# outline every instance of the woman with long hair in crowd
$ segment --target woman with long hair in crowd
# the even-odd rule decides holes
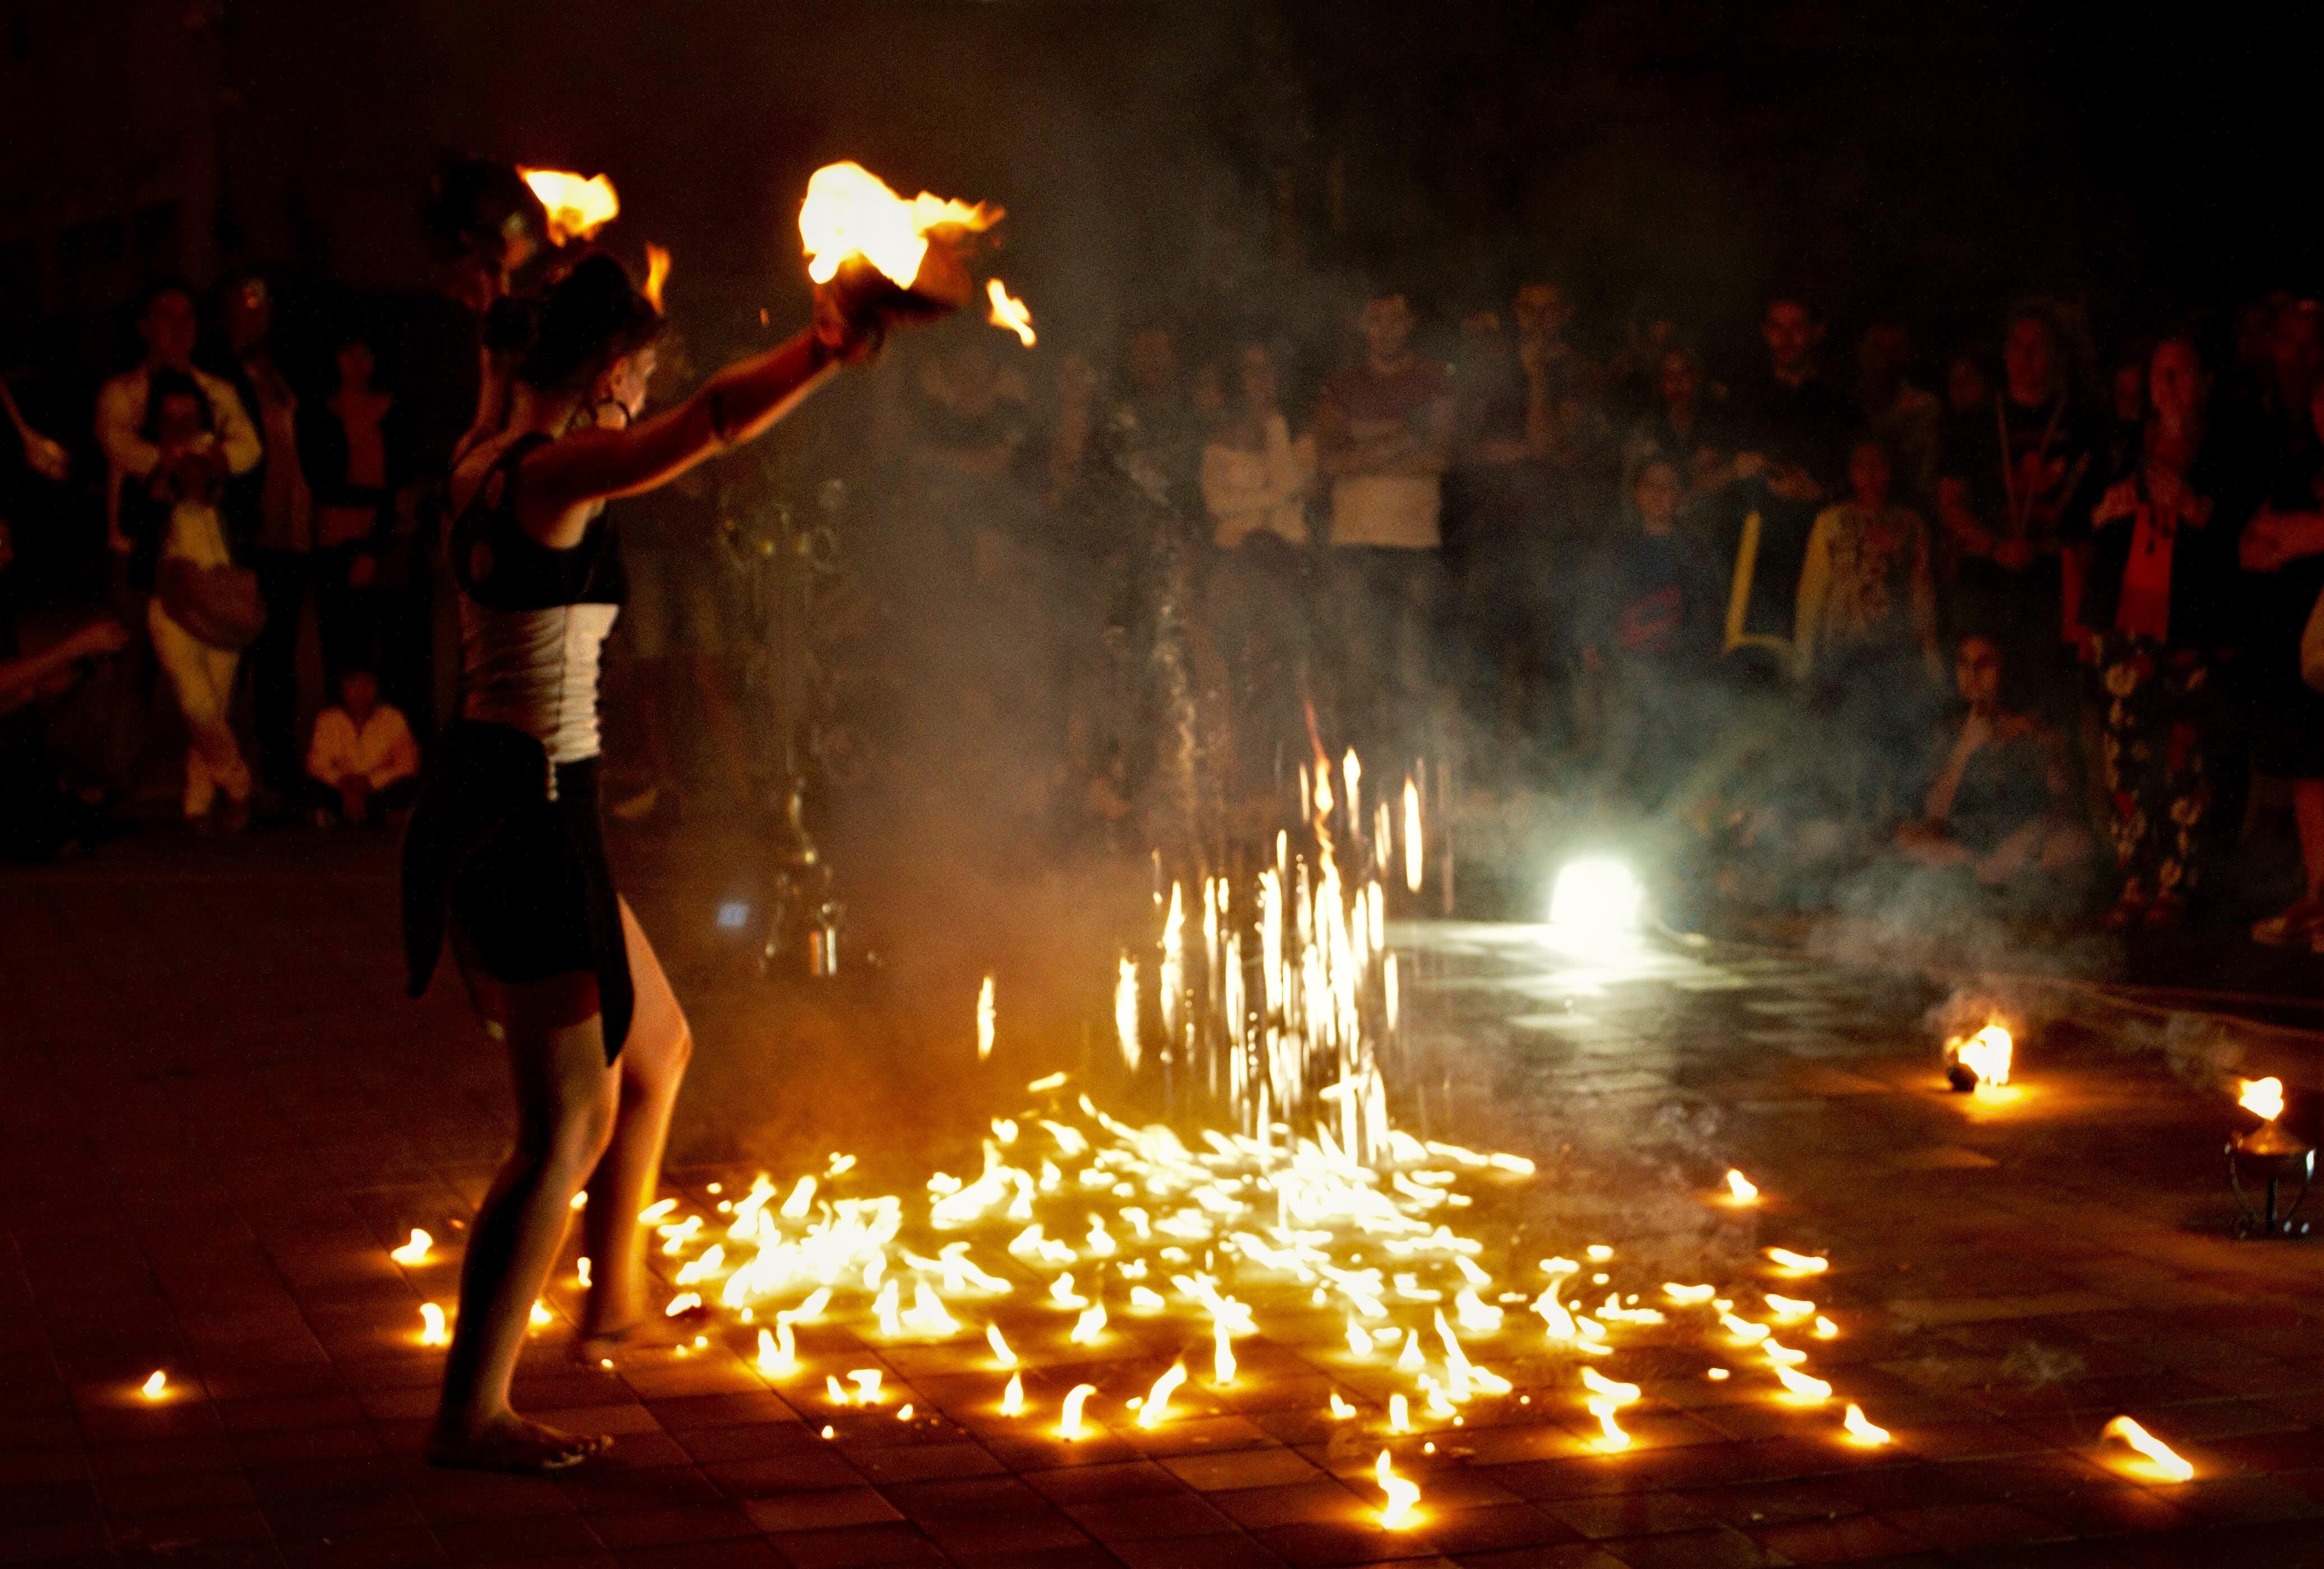
[[[814,326],[711,378],[683,402],[619,429],[597,417],[608,397],[641,410],[662,320],[616,261],[588,255],[546,293],[533,339],[518,365],[503,427],[467,448],[451,475],[447,557],[461,596],[465,713],[446,734],[406,839],[403,889],[406,949],[414,994],[426,988],[447,934],[486,1028],[509,1051],[519,1102],[519,1134],[469,1232],[456,1322],[428,1454],[436,1464],[534,1472],[566,1468],[605,1449],[610,1438],[558,1431],[513,1413],[509,1389],[531,1310],[558,1253],[575,1195],[586,1191],[584,1247],[594,1266],[580,1349],[603,1357],[649,1321],[641,1214],[656,1186],[672,1109],[692,1047],[687,1024],[650,944],[611,881],[598,808],[598,676],[601,650],[624,597],[621,563],[602,503],[662,485],[699,462],[763,433],[842,365],[874,349],[900,296],[867,270],[848,270],[818,291]]]

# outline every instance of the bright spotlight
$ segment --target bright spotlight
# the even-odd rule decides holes
[[[1554,927],[1592,937],[1633,932],[1638,928],[1643,895],[1637,878],[1627,864],[1609,857],[1591,857],[1572,862],[1561,870],[1554,885],[1549,918]]]

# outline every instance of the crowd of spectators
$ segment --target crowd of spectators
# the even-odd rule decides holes
[[[2289,810],[2301,856],[2255,938],[2324,948],[2324,347],[2314,302],[2273,294],[2223,318],[2172,319],[2100,356],[2079,315],[2029,300],[1998,315],[1993,337],[1924,359],[1901,320],[1876,316],[1841,342],[1809,298],[1767,300],[1754,355],[1719,371],[1687,323],[1646,310],[1604,338],[1582,330],[1565,289],[1537,280],[1460,316],[1388,288],[1350,300],[1333,331],[1250,326],[1265,313],[1136,320],[1112,343],[1023,352],[979,323],[954,323],[881,370],[862,515],[908,540],[918,565],[865,586],[869,625],[948,635],[982,616],[973,669],[924,674],[988,706],[1039,714],[1035,810],[1055,834],[1116,833],[1175,757],[1229,803],[1282,793],[1317,743],[1458,768],[1474,789],[1532,788],[1679,831],[1703,884],[1746,902],[1812,908],[1874,890],[1932,890],[2028,919],[2171,931],[2200,909],[2205,873],[2276,806]],[[84,441],[7,409],[22,457],[0,509],[101,531],[113,569],[111,614],[27,660],[16,645],[5,518],[0,521],[0,708],[8,714],[0,815],[12,854],[42,855],[103,832],[158,752],[172,759],[177,816],[207,833],[272,821],[372,825],[397,818],[436,724],[445,671],[430,431],[462,426],[444,394],[396,386],[371,335],[342,329],[300,374],[277,355],[268,283],[248,276],[208,300],[165,282],[140,304],[136,363],[102,384]],[[748,801],[766,785],[740,699],[753,650],[732,558],[739,483],[714,469],[618,512],[634,590],[608,693],[643,743],[616,816],[653,821],[689,798]],[[67,481],[79,452],[102,464],[102,520],[21,498]],[[68,758],[47,725],[78,669],[97,741]],[[2246,915],[2276,891],[2263,879],[2218,906]],[[660,377],[677,392],[692,373],[675,337]]]

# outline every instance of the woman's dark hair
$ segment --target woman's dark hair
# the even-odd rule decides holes
[[[159,439],[161,410],[168,399],[173,396],[189,398],[194,404],[201,429],[208,432],[215,429],[214,415],[208,399],[191,374],[182,371],[164,369],[151,372],[148,381],[148,393],[140,433],[148,442]]]
[[[586,257],[549,290],[543,300],[532,340],[519,366],[518,379],[537,389],[563,388],[650,344],[662,331],[663,318],[636,288],[621,263],[601,252]]]

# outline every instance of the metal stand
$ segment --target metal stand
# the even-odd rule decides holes
[[[2311,1223],[2296,1218],[2313,1183],[2316,1150],[2271,1121],[2250,1134],[2228,1140],[2227,1152],[2229,1183],[2242,1214],[2233,1228],[2235,1236],[2245,1239],[2287,1239],[2308,1236]],[[2280,1188],[2296,1177],[2300,1187],[2289,1204],[2280,1206]],[[2245,1184],[2264,1185],[2264,1204],[2255,1211]]]

